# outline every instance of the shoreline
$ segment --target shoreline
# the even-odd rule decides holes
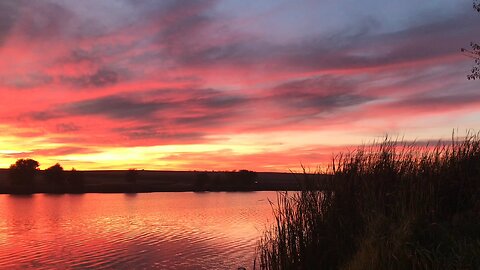
[[[72,194],[95,193],[141,193],[164,192],[243,192],[266,191],[300,191],[310,186],[307,179],[322,179],[325,175],[315,174],[302,174],[267,172],[252,172],[254,176],[246,176],[240,172],[217,172],[195,171],[162,171],[136,170],[132,180],[128,170],[77,171],[81,173],[81,183],[70,183],[54,184],[45,180],[44,171],[38,171],[31,185],[27,186],[13,185],[8,177],[8,169],[0,169],[0,194],[24,195],[29,194]],[[70,172],[66,171],[67,178]]]

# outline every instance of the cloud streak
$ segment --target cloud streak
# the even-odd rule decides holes
[[[348,0],[349,10],[324,2],[303,1],[293,4],[287,1],[141,1],[130,0],[80,1],[7,1],[0,2],[0,98],[0,124],[12,131],[3,136],[11,149],[46,157],[89,155],[81,149],[94,149],[114,153],[116,148],[166,146],[199,147],[204,150],[194,153],[199,157],[189,159],[188,154],[169,152],[175,166],[197,163],[212,169],[215,165],[201,160],[202,154],[211,159],[228,161],[226,168],[254,166],[265,169],[286,168],[305,160],[326,160],[326,149],[315,149],[314,135],[326,132],[337,135],[325,138],[332,147],[357,144],[368,138],[391,132],[409,134],[414,137],[438,139],[455,127],[473,128],[479,125],[480,101],[476,84],[464,80],[471,63],[459,53],[459,49],[480,34],[477,26],[480,19],[469,7],[440,0],[435,6],[410,0],[392,6],[367,0],[360,6]],[[38,147],[22,142],[26,139],[58,144],[63,151],[39,151]],[[145,149],[145,165],[164,168],[165,156],[151,161]],[[276,136],[280,150],[269,150],[262,147],[270,142],[272,136]],[[281,154],[287,157],[270,162],[268,157]],[[242,136],[263,138],[253,141],[241,140]],[[3,165],[12,160],[4,156]],[[253,146],[255,153],[247,152]],[[93,164],[84,160],[87,167]]]

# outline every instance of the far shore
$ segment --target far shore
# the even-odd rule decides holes
[[[247,183],[241,179],[235,178],[236,174],[232,172],[188,171],[164,171],[136,170],[135,173],[134,181],[127,181],[128,170],[103,170],[81,171],[83,183],[81,187],[70,188],[67,184],[63,185],[53,185],[44,180],[43,171],[38,171],[32,185],[20,187],[11,184],[8,174],[8,169],[0,169],[0,194],[23,194],[46,193],[129,193],[162,192],[219,192],[223,191],[234,192],[261,191],[297,191],[305,189],[309,185],[304,174],[265,172],[257,172],[254,180]],[[308,179],[320,179],[324,177],[323,175],[313,174]]]

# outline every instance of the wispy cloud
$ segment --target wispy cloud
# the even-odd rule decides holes
[[[471,64],[458,50],[480,34],[477,26],[480,18],[469,5],[442,0],[435,3],[412,1],[389,3],[347,1],[348,9],[338,7],[338,3],[303,1],[179,1],[94,0],[76,1],[6,1],[0,2],[0,113],[0,124],[9,127],[8,142],[22,148],[20,152],[45,156],[85,154],[81,149],[127,147],[178,145],[202,145],[206,159],[199,152],[196,160],[184,153],[171,153],[170,158],[212,167],[205,159],[229,161],[230,167],[254,164],[259,168],[287,167],[305,160],[325,159],[326,150],[313,147],[314,141],[297,142],[304,145],[287,151],[257,152],[253,155],[227,151],[251,142],[233,143],[242,134],[275,134],[331,132],[339,134],[330,138],[330,145],[345,145],[340,134],[352,135],[358,143],[367,138],[394,131],[421,137],[442,137],[438,130],[459,127],[450,120],[453,114],[461,127],[470,128],[479,125],[480,101],[476,84],[465,80]],[[64,152],[43,151],[19,142],[36,139],[67,146]],[[281,141],[285,146],[298,138],[286,136]],[[270,140],[255,141],[259,148]],[[267,157],[286,155],[274,162]],[[210,152],[220,145],[228,150]]]

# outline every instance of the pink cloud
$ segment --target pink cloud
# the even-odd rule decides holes
[[[111,6],[111,13],[88,15],[81,3],[74,3],[6,1],[0,4],[0,10],[8,10],[0,20],[0,96],[4,105],[0,107],[0,124],[28,131],[17,132],[14,136],[25,139],[38,137],[55,143],[68,145],[66,149],[81,149],[93,147],[121,147],[228,143],[230,137],[241,134],[293,131],[316,132],[325,130],[350,132],[362,136],[372,136],[394,128],[408,132],[408,122],[415,119],[455,113],[461,117],[470,112],[480,112],[479,99],[475,85],[465,80],[470,61],[457,52],[477,32],[475,16],[457,13],[437,18],[422,18],[393,31],[374,31],[360,24],[352,30],[330,35],[310,31],[301,38],[290,39],[266,40],[258,31],[250,31],[244,18],[231,18],[221,12],[216,1],[173,2],[133,4],[125,1],[124,6]],[[305,141],[305,148],[282,152],[268,152],[252,155],[238,155],[225,152],[198,154],[180,154],[168,157],[188,164],[208,168],[216,166],[211,160],[223,160],[228,168],[252,166],[259,169],[284,170],[301,162],[312,164],[326,160],[325,148],[315,153]],[[364,122],[372,122],[369,128],[361,127]],[[51,152],[38,152],[47,157]],[[243,22],[242,27],[233,24]]]

